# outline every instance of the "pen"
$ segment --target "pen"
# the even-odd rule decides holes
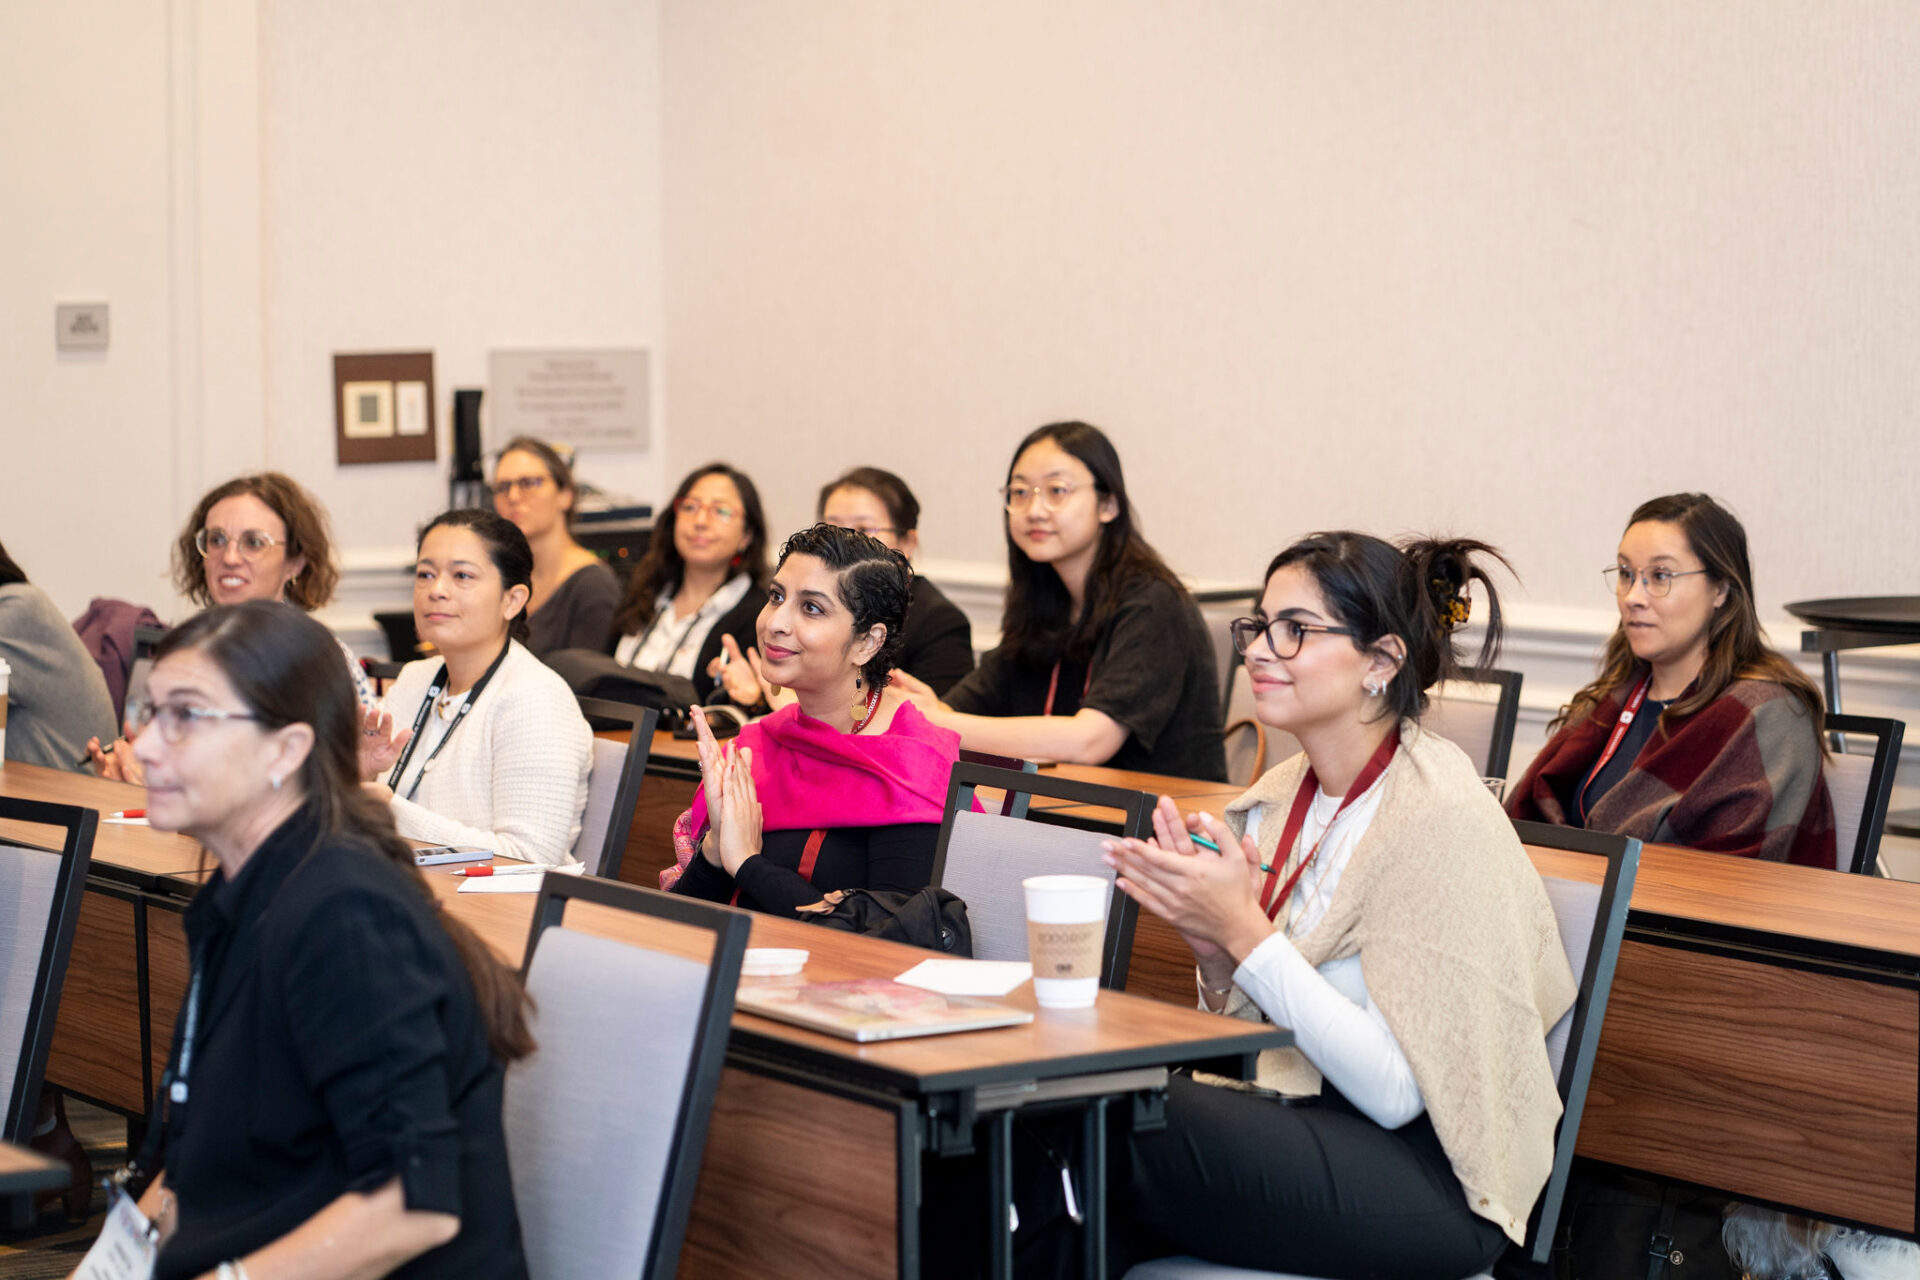
[[[1190,838],[1194,843],[1202,846],[1216,853],[1220,852],[1219,846],[1206,836],[1196,833],[1191,833]],[[1272,873],[1274,869],[1270,864],[1260,863],[1259,870],[1264,873]]]
[[[146,817],[146,811],[143,807],[112,812],[106,816],[112,819],[137,819]]]
[[[457,876],[477,877],[482,876],[523,874],[543,872],[550,869],[543,865],[523,865],[502,867],[484,866],[459,869],[448,873]]]

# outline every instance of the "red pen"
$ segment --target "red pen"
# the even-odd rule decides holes
[[[110,818],[117,819],[137,819],[146,817],[146,810],[142,808],[137,808],[112,812],[106,816]]]
[[[526,865],[501,867],[485,866],[458,869],[447,874],[470,877],[521,874],[541,872],[550,869],[543,865]]]

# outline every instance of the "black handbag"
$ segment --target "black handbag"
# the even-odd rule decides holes
[[[1620,1171],[1591,1169],[1575,1174],[1553,1256],[1554,1275],[1562,1280],[1739,1280],[1720,1240],[1725,1198],[1682,1185]]]
[[[675,728],[686,722],[687,708],[700,700],[691,680],[668,673],[649,671],[619,664],[612,656],[588,648],[563,649],[545,655],[543,661],[566,681],[576,695],[660,709],[660,727]]]
[[[820,902],[799,908],[800,919],[831,929],[868,935],[971,959],[971,931],[965,902],[950,892],[930,886],[910,893],[896,891],[838,890],[827,893]]]

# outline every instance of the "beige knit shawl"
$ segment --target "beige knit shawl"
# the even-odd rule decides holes
[[[1571,1006],[1577,991],[1544,889],[1508,820],[1460,748],[1407,722],[1401,728],[1401,746],[1383,777],[1381,802],[1338,882],[1324,918],[1294,944],[1312,966],[1361,952],[1367,988],[1407,1056],[1438,1136],[1474,1211],[1522,1243],[1528,1215],[1550,1172],[1555,1125],[1562,1108],[1545,1048],[1545,1033]],[[1272,769],[1227,808],[1227,821],[1237,834],[1245,832],[1247,811],[1268,804],[1256,838],[1264,858],[1272,863],[1287,813],[1307,766],[1303,753]],[[1259,1084],[1286,1094],[1318,1094],[1321,1076],[1297,1050],[1273,1050],[1260,1055]],[[1264,1015],[1236,988],[1225,1011],[1248,1019]]]

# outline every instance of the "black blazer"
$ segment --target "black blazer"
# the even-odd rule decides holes
[[[903,648],[896,666],[930,686],[937,695],[944,697],[951,687],[975,668],[969,619],[930,581],[916,576],[903,626]]]

